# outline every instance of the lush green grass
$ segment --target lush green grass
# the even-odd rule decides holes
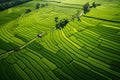
[[[36,1],[29,2],[22,5],[11,8],[0,13],[0,17],[1,25],[0,30],[0,80],[14,80],[12,79],[21,80],[119,80],[120,78],[120,68],[119,70],[120,64],[120,23],[117,23],[120,21],[119,17],[120,17],[119,13],[120,13],[119,9],[120,9],[118,1],[106,0],[107,1],[101,0],[94,0],[98,2],[96,3],[100,3],[103,5],[96,8],[92,8],[90,12],[85,15],[90,17],[81,16],[81,22],[76,20],[69,22],[69,24],[61,30],[55,30],[55,23],[54,18],[59,16],[59,19],[69,18],[73,15],[79,10],[81,11],[82,5],[89,0],[58,0],[63,3],[52,2],[48,2],[49,6],[35,10],[34,9],[35,4],[39,2],[40,3],[47,3],[40,1]],[[33,10],[31,13],[25,14],[19,17],[17,16],[23,14],[26,8],[29,8]],[[48,32],[41,38],[36,38],[38,33],[43,33]],[[17,51],[16,49],[23,47],[23,48]],[[1,54],[6,54],[2,56]],[[23,46],[27,44],[27,46]]]
[[[27,9],[31,9],[33,12],[35,9],[36,3],[38,3],[43,4],[41,3],[45,4],[46,2],[35,1],[31,1],[17,6],[16,6],[3,11],[0,11],[0,25],[3,24],[10,22],[10,21],[20,17],[20,16],[25,14],[25,10]]]

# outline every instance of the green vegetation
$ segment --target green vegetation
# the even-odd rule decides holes
[[[115,0],[96,0],[92,1],[88,0],[34,0],[29,2],[16,6],[0,12],[0,70],[0,80],[119,80],[120,78],[120,34],[120,6],[119,8],[120,0],[113,1]],[[77,15],[83,11],[83,5],[87,3],[88,1],[90,5],[100,4],[102,6],[95,6],[95,8],[90,8],[90,11],[80,17],[80,21],[78,20],[79,16]],[[56,23],[61,22],[59,21],[65,19],[69,19],[69,23],[65,24],[64,28],[60,29],[56,29]],[[32,11],[26,14],[24,13],[27,9]],[[77,14],[73,21],[71,18]],[[41,5],[46,5],[42,8]],[[93,4],[94,1],[96,2]]]
[[[0,11],[4,10],[17,5],[30,1],[32,0],[1,0],[0,3]]]

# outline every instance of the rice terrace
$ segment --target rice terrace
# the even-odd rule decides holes
[[[120,80],[120,0],[0,0],[0,80]]]

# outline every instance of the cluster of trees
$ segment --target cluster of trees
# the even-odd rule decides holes
[[[42,7],[48,6],[47,2],[46,4],[41,4],[37,3],[35,9],[44,8]]]
[[[55,20],[54,20],[56,23],[56,29],[60,29],[65,27],[70,21],[72,21],[77,18],[78,21],[81,21],[80,16],[82,16],[84,12],[84,14],[85,14],[89,12],[91,10],[89,9],[93,7],[94,8],[98,7],[96,6],[101,6],[101,4],[97,4],[94,2],[93,2],[91,7],[88,1],[84,6],[83,4],[83,12],[80,13],[79,9],[76,14],[72,16],[73,17],[69,20],[67,19],[63,19],[59,21],[57,16],[56,18],[55,16]]]
[[[37,3],[35,6],[35,10],[36,9],[42,8],[49,5],[47,3],[45,4],[41,4]],[[29,13],[33,11],[31,9],[27,9],[26,8],[25,13]]]
[[[90,11],[90,5],[88,1],[84,6],[83,4],[83,10],[85,14]]]
[[[31,11],[31,9],[27,9],[26,8],[25,13],[30,13]]]
[[[0,11],[4,10],[17,5],[30,1],[32,0],[0,0]]]
[[[56,29],[60,29],[65,27],[69,22],[74,20],[76,17],[78,21],[81,21],[80,18],[79,14],[80,16],[80,11],[78,10],[76,14],[72,16],[72,18],[71,19],[67,19],[67,17],[65,20],[65,18],[59,21],[59,18],[57,17],[56,16],[54,20],[56,23],[56,27],[55,25]]]
[[[85,14],[90,11],[90,8],[96,8],[97,6],[101,6],[101,4],[97,4],[94,2],[93,2],[91,7],[88,1],[83,7],[84,12]]]
[[[92,7],[96,8],[96,3],[94,1],[92,4]]]
[[[69,22],[69,20],[67,19],[63,19],[59,21],[61,22],[58,21],[58,17],[55,17],[56,27],[56,29],[60,29],[65,27]]]
[[[12,1],[13,0],[0,0],[0,4],[1,3]]]

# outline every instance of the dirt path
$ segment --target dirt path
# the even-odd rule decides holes
[[[18,51],[23,49],[27,46],[33,42],[38,38],[40,37],[37,36],[22,46],[18,47],[19,49],[20,50],[16,50]],[[12,53],[16,51],[15,48],[7,52],[3,53],[0,54],[0,58],[5,55],[8,54]],[[41,33],[42,37],[47,34],[54,31],[55,29],[56,31],[55,27],[54,29]]]
[[[38,38],[40,37],[37,36],[22,46],[18,47],[18,50],[15,50],[15,48],[7,52],[3,53],[0,54],[0,58],[5,55],[8,54],[13,53],[13,52],[21,50],[33,42]],[[52,32],[57,29],[55,28],[50,30],[49,30],[42,33],[41,32],[42,37],[47,34],[47,33]],[[77,16],[81,17],[83,14],[83,10],[80,14],[80,15]],[[76,17],[75,16],[75,18],[76,18]]]

